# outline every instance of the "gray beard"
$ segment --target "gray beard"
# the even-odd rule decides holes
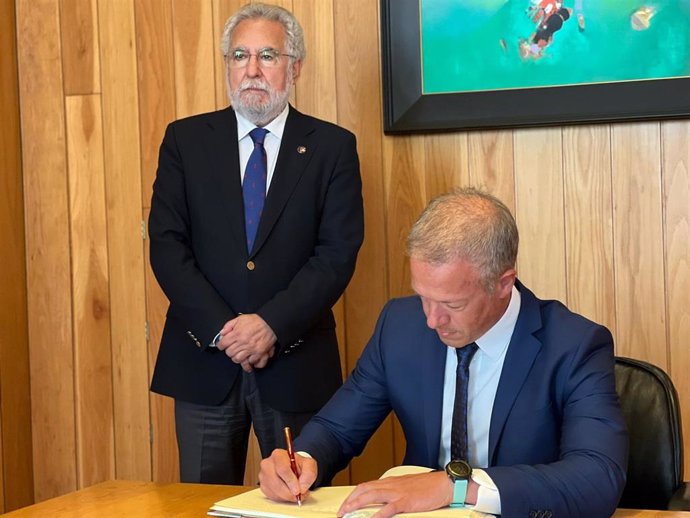
[[[257,126],[264,126],[273,120],[283,111],[289,100],[289,88],[282,92],[278,92],[268,89],[269,99],[263,103],[246,102],[241,98],[242,84],[235,91],[231,91],[228,87],[230,101],[234,109],[243,117]]]

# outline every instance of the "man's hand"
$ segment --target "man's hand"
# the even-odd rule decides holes
[[[274,345],[277,339],[269,325],[257,314],[242,314],[227,322],[220,331],[221,338],[217,345],[218,349],[222,350],[236,363],[240,364],[245,371],[249,372],[254,368],[263,368],[275,352]]]
[[[355,489],[345,500],[338,511],[337,516],[341,517],[348,513],[372,504],[383,504],[382,508],[370,518],[388,518],[400,513],[429,511],[448,506],[452,501],[453,485],[444,471],[400,476],[393,476],[360,484]]]
[[[283,449],[275,449],[270,456],[260,462],[259,482],[261,491],[271,500],[297,502],[297,495],[301,495],[303,502],[307,497],[311,486],[316,479],[317,473],[317,462],[313,459],[296,454],[295,459],[299,474],[299,479],[292,471],[287,451]]]

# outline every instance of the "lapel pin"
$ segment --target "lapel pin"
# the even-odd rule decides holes
[[[302,146],[298,146],[300,147],[297,147],[297,151],[299,154],[303,154],[306,153],[307,150],[306,147]]]

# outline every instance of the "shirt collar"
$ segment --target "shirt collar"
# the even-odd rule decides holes
[[[483,335],[475,341],[480,349],[490,357],[495,358],[499,357],[507,347],[511,338],[516,324],[520,309],[521,303],[521,295],[515,286],[512,287],[511,298],[508,306],[501,318]]]
[[[269,132],[281,141],[289,111],[289,104],[286,105],[282,112],[268,124],[264,126]],[[257,126],[246,119],[236,111],[235,112],[237,123],[238,142],[249,135],[250,132]]]

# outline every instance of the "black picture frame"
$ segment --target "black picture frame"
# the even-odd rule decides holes
[[[381,0],[381,31],[384,133],[418,132],[436,130],[497,128],[558,125],[584,123],[677,118],[690,117],[690,78],[680,78],[553,87],[426,95],[422,92],[420,16],[420,0]]]

